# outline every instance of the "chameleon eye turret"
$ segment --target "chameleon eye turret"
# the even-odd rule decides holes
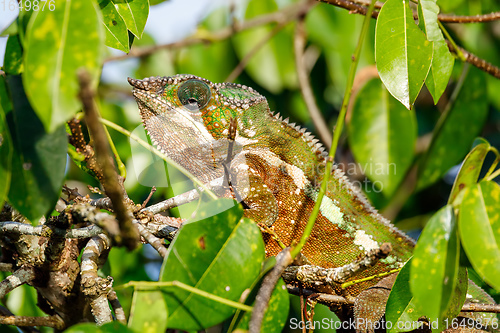
[[[211,97],[211,93],[210,88],[206,83],[200,80],[196,79],[192,79],[185,82],[178,88],[177,95],[179,100],[183,106],[189,110],[194,112],[203,109],[209,102]]]

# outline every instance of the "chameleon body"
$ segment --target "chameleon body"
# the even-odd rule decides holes
[[[231,119],[236,119],[237,129],[229,167],[232,185],[242,198],[246,208],[244,215],[270,227],[285,246],[292,245],[300,239],[316,200],[325,169],[326,155],[322,146],[310,133],[272,113],[265,98],[251,88],[237,84],[227,83],[216,84],[202,78],[191,75],[178,75],[170,77],[153,77],[142,80],[129,79],[144,124],[152,140],[162,152],[178,162],[205,183],[224,175],[223,164],[227,159],[229,141],[228,136]],[[392,251],[389,256],[355,278],[362,278],[401,267],[410,257],[415,242],[396,228],[388,221],[376,212],[361,193],[349,182],[340,169],[334,168],[312,233],[302,253],[309,263],[326,268],[338,267],[352,262],[384,243],[391,243]],[[276,255],[282,248],[275,239],[268,234],[264,234],[267,256]],[[346,291],[354,297],[380,280],[375,279],[351,286]]]
[[[183,166],[204,183],[229,176],[233,196],[243,200],[246,216],[272,229],[275,235],[263,233],[267,256],[275,256],[285,246],[293,245],[300,239],[317,198],[319,187],[323,178],[327,156],[324,149],[310,133],[271,112],[266,99],[252,88],[232,83],[213,83],[205,79],[191,75],[178,75],[170,77],[153,77],[142,80],[129,79],[145,127],[153,143],[165,154]],[[368,251],[378,248],[382,243],[391,243],[392,253],[372,267],[359,273],[349,280],[357,280],[402,267],[412,254],[415,242],[377,213],[360,192],[347,179],[341,170],[334,168],[312,232],[301,253],[306,262],[313,265],[330,268],[343,266],[365,256]],[[354,307],[338,307],[335,312],[345,319],[352,315],[375,323],[384,315],[386,301],[395,278],[394,273],[384,278],[377,278],[354,284],[341,293],[355,298]],[[493,299],[470,280],[465,302],[494,304]],[[459,316],[485,322],[497,319],[495,314],[478,312],[472,313],[461,312]],[[356,331],[372,331],[367,327],[358,327]]]

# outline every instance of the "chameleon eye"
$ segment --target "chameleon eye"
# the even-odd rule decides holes
[[[177,93],[180,102],[184,106],[191,111],[197,111],[204,108],[208,103],[210,99],[211,95],[210,87],[204,82],[196,79],[192,79],[187,81],[180,86]]]

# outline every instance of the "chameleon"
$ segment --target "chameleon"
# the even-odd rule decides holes
[[[228,166],[231,184],[241,198],[245,208],[244,216],[248,217],[272,230],[274,235],[263,233],[267,256],[274,256],[282,250],[282,246],[292,246],[300,239],[317,198],[320,185],[326,170],[327,153],[322,145],[311,133],[272,112],[265,97],[250,87],[234,83],[213,83],[206,79],[192,75],[181,74],[167,77],[152,77],[141,80],[129,78],[143,123],[153,143],[165,154],[184,167],[204,183],[224,177],[226,161],[230,161]],[[351,279],[360,279],[402,267],[411,256],[415,241],[397,228],[374,209],[360,191],[351,184],[339,167],[334,166],[320,210],[310,237],[302,250],[302,255],[310,264],[326,268],[334,268],[348,264],[364,256],[384,243],[389,243],[393,246],[390,255]],[[381,279],[378,278],[354,284],[346,289],[347,294],[354,297],[378,283]],[[236,123],[234,137],[229,136],[232,122]],[[482,300],[492,301],[485,295]]]

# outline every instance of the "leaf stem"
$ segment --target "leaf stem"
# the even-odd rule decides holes
[[[192,181],[198,186],[213,199],[218,199],[216,195],[203,183],[199,180],[187,170],[173,160],[169,158],[164,154],[157,149],[135,135],[129,131],[118,125],[108,120],[99,117],[100,122],[105,125],[112,128],[121,133],[129,137],[162,159],[166,162],[174,167],[182,173]]]
[[[254,309],[252,307],[238,302],[232,301],[222,297],[213,294],[188,285],[183,283],[179,281],[173,280],[175,281],[159,282],[137,281],[132,281],[120,286],[119,286],[114,289],[120,289],[124,288],[133,287],[137,290],[155,290],[160,289],[160,291],[162,287],[176,287],[190,292],[222,304],[244,311],[250,312]]]
[[[353,60],[350,67],[347,84],[346,85],[346,90],[341,108],[334,132],[331,147],[326,164],[324,178],[321,185],[316,202],[303,234],[298,244],[292,249],[291,253],[292,257],[296,257],[298,255],[305,244],[312,231],[314,224],[319,212],[322,200],[325,194],[329,179],[335,154],[343,127],[348,105],[352,91],[352,88],[357,67],[363,43],[368,30],[372,14],[376,1],[377,0],[372,0],[365,16],[359,39],[353,56]]]
[[[457,45],[446,29],[442,23],[439,20],[437,21],[440,28],[446,37],[453,47],[459,59],[463,62],[467,62],[467,60],[465,56],[462,51]]]
[[[104,127],[104,131],[106,135],[112,152],[115,158],[116,163],[121,177],[123,177],[123,179],[125,179],[127,175],[126,168],[120,157],[112,139],[107,128],[108,127]]]
[[[493,172],[500,161],[500,155],[498,150],[494,147],[492,147],[490,146],[488,150],[489,152],[493,152],[495,155],[495,159],[488,170],[484,178],[491,181],[492,180],[498,176],[500,175],[500,169],[496,170],[496,172]]]

